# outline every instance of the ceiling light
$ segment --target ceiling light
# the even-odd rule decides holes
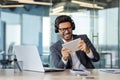
[[[78,4],[83,7],[94,8],[100,9],[104,9],[104,7],[100,6],[99,6],[96,4],[89,3],[85,2],[77,1],[72,1],[72,3]]]
[[[53,10],[52,8],[52,13],[58,13],[64,11],[64,6],[60,6],[55,8]]]
[[[15,4],[17,5],[0,5],[0,8],[7,8],[18,7],[24,7],[24,5],[19,5]]]
[[[21,3],[32,4],[42,5],[46,5],[51,6],[52,4],[53,3],[45,2],[40,2],[30,1],[20,0],[17,2]]]

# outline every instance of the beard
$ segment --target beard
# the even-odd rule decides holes
[[[72,33],[68,33],[64,35],[63,38],[67,41],[71,41],[72,39]]]

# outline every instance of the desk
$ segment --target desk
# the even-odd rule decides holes
[[[53,72],[43,73],[37,72],[23,71],[22,73],[20,72],[14,73],[14,70],[9,70],[3,69],[5,70],[0,70],[0,80],[120,80],[120,74],[115,74],[103,72],[96,69],[91,70],[91,74],[87,76],[83,76],[71,74],[70,71],[71,70],[66,70],[62,72]]]

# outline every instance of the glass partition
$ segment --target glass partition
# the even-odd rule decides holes
[[[7,26],[11,27],[11,25],[18,24],[20,25],[21,29],[20,29],[21,34],[19,37],[20,41],[18,40],[23,45],[37,45],[40,53],[40,55],[45,55],[47,52],[47,57],[43,58],[46,59],[43,61],[47,62],[48,61],[49,63],[49,53],[50,55],[49,49],[50,45],[57,41],[60,38],[59,35],[54,32],[54,21],[57,16],[60,15],[64,14],[69,15],[71,16],[75,23],[76,29],[74,30],[74,34],[87,34],[90,39],[96,48],[99,53],[101,57],[100,61],[93,64],[97,67],[95,68],[120,68],[120,57],[119,53],[120,43],[119,44],[120,39],[119,34],[120,36],[119,19],[120,18],[119,15],[120,10],[119,7],[119,0],[50,0],[48,1],[53,3],[52,4],[51,9],[48,8],[51,6],[44,6],[32,4],[28,5],[24,5],[26,6],[22,8],[14,8],[14,10],[12,10],[8,8],[0,9],[0,19],[1,23],[3,21],[5,22]],[[4,40],[5,42],[5,39],[1,39],[4,37],[3,33],[4,31],[0,25],[0,42],[2,45]],[[6,46],[4,45],[0,47],[2,49],[3,46]],[[44,0],[46,1],[48,0]],[[33,29],[34,27],[34,31]],[[47,39],[46,37],[47,35]]]
[[[51,23],[54,23],[53,21],[57,16],[62,14],[69,15],[71,16],[74,21],[76,26],[76,30],[74,30],[74,33],[77,34],[87,34],[90,39],[96,48],[99,53],[101,57],[100,61],[93,64],[97,67],[95,68],[119,68],[119,64],[118,59],[119,61],[118,46],[119,42],[118,41],[119,38],[118,33],[118,27],[119,29],[118,20],[118,6],[119,8],[118,1],[120,0],[62,0],[54,2],[55,1],[53,0],[54,3],[53,4],[50,14],[52,21],[51,19]],[[52,43],[53,43],[57,40],[53,39],[52,38]],[[51,24],[51,26],[55,26],[52,24]],[[50,35],[53,36],[53,35],[54,34]],[[52,31],[51,33],[53,33]],[[56,35],[55,33],[54,35]],[[57,36],[56,38],[58,38]]]

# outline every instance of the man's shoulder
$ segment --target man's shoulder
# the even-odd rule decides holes
[[[56,47],[62,45],[62,43],[63,43],[61,39],[57,41],[50,46],[52,47]]]

